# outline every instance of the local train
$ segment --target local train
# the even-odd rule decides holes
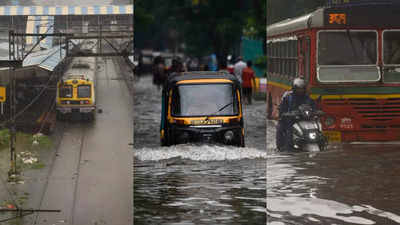
[[[56,105],[57,119],[62,120],[66,119],[66,117],[75,114],[80,114],[82,119],[91,121],[95,119],[96,103],[95,89],[96,87],[96,57],[76,57],[78,58],[73,58],[68,68],[61,79],[57,84]]]

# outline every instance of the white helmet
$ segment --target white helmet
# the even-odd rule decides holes
[[[302,96],[306,94],[306,84],[304,80],[305,79],[299,78],[295,78],[293,81],[292,86],[292,90],[295,95],[297,95]]]
[[[299,78],[295,78],[292,83],[292,89],[304,89],[306,88],[306,84],[304,80],[305,79]]]

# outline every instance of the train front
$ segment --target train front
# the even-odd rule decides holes
[[[79,76],[71,77],[71,76],[66,79],[58,83],[57,100],[57,118],[62,120],[66,117],[74,114],[78,114],[85,119],[89,120],[93,120],[94,118],[96,106],[95,107],[94,88],[94,84],[92,80],[88,79],[83,76]]]

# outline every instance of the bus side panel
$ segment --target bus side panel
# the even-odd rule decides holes
[[[267,81],[267,87],[268,99],[271,95],[272,97],[272,118],[274,119],[278,119],[279,117],[279,106],[281,102],[282,95],[289,89],[281,87],[280,87],[275,84],[275,83],[270,82],[268,83]]]

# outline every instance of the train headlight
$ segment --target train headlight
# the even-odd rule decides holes
[[[232,141],[234,136],[234,135],[233,131],[229,131],[231,130],[227,131],[224,133],[224,137],[226,141]]]

